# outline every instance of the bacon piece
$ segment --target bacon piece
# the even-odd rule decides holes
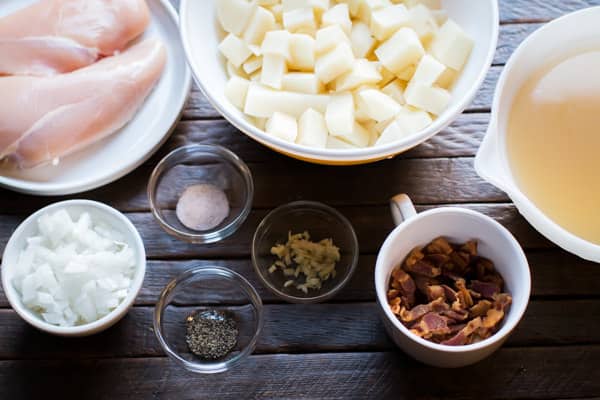
[[[415,262],[415,263],[411,265],[405,264],[405,270],[412,273],[428,277],[436,277],[441,275],[441,268],[435,267],[430,261],[424,260],[420,260]]]
[[[405,261],[404,264],[405,267],[411,267],[418,261],[422,260],[424,257],[424,255],[420,248],[415,248],[410,252]]]
[[[413,308],[410,311],[403,307],[399,314],[402,321],[406,323],[415,321],[422,317],[426,314],[432,312],[440,312],[449,308],[448,303],[447,305],[441,297],[429,303],[418,305]]]
[[[446,300],[445,291],[443,287],[439,285],[430,285],[426,287],[425,295],[426,294],[428,301],[432,301],[439,298],[444,298],[442,299]]]
[[[403,301],[408,307],[412,307],[415,302],[415,295],[416,287],[414,281],[411,276],[399,267],[397,267],[392,273],[393,282],[392,283],[392,287],[400,292]]]
[[[451,303],[453,303],[458,299],[458,295],[456,291],[449,286],[447,285],[442,285],[443,289],[444,287],[445,295],[446,299]]]
[[[493,303],[488,300],[480,300],[479,302],[470,308],[469,312],[471,317],[476,317],[485,315],[490,308],[491,310],[492,304]]]
[[[457,296],[460,303],[459,309],[465,309],[473,306],[473,301],[470,293],[467,289],[465,279],[461,278],[455,282],[458,291]]]
[[[469,343],[471,336],[481,327],[482,323],[482,318],[478,317],[469,322],[468,324],[455,335],[449,339],[446,340],[440,343],[442,344],[452,346],[464,345]]]
[[[473,257],[477,256],[477,251],[478,245],[476,240],[472,240],[467,242],[460,247],[460,251],[468,254]]]
[[[413,330],[420,332],[419,336],[427,339],[433,336],[437,336],[446,335],[452,332],[448,326],[449,319],[437,313],[433,312],[429,312],[423,316],[417,324],[413,325]]]
[[[449,256],[445,254],[427,254],[423,259],[431,263],[435,266],[437,267],[441,267],[443,266],[450,261],[450,256]]]
[[[467,270],[471,260],[471,255],[465,252],[459,251],[457,251],[450,254],[450,259],[455,266],[460,271],[463,273]]]
[[[429,254],[442,254],[449,255],[454,251],[452,247],[446,239],[442,237],[439,237],[434,240],[425,248],[425,252]]]
[[[402,302],[400,297],[396,297],[396,298],[389,300],[389,304],[392,312],[393,313],[396,315],[400,315],[400,313],[402,309]]]
[[[423,295],[427,295],[427,288],[432,285],[438,285],[441,283],[435,278],[427,277],[425,276],[417,275],[412,279],[414,279],[416,287]]]
[[[480,294],[487,299],[493,299],[495,295],[499,294],[501,289],[496,283],[490,282],[485,282],[477,280],[472,280],[470,283],[470,289]]]
[[[456,310],[448,309],[450,310],[445,310],[441,312],[441,315],[443,315],[451,319],[456,322],[463,321],[465,321],[469,316],[469,312],[466,310]]]

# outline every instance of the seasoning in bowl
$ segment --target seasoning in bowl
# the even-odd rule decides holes
[[[492,261],[478,255],[476,241],[470,241],[463,244],[453,244],[442,238],[438,238],[425,246],[413,249],[400,266],[393,270],[387,297],[392,311],[403,324],[415,335],[436,343],[453,346],[471,344],[485,339],[493,335],[498,329],[512,301],[511,295],[504,292],[504,280],[496,270]]]
[[[288,241],[284,244],[277,244],[271,248],[271,253],[279,259],[273,263],[269,269],[269,273],[274,273],[280,268],[284,275],[289,278],[284,284],[285,287],[293,286],[307,294],[309,289],[320,289],[323,282],[335,277],[336,273],[335,267],[340,258],[339,248],[334,245],[331,238],[325,239],[318,242],[311,241],[309,232],[305,232],[296,234],[288,233]],[[300,275],[304,275],[304,279],[299,279]]]
[[[210,230],[222,223],[229,214],[230,210],[229,204],[227,196],[222,190],[215,186],[210,184],[200,184],[187,187],[179,199],[176,208],[176,215],[180,222],[189,229],[200,231]]]
[[[227,313],[215,310],[207,310],[193,313],[186,318],[187,327],[186,342],[191,352],[203,359],[210,360],[215,360],[223,358],[233,350],[237,344],[238,328],[235,320]]]

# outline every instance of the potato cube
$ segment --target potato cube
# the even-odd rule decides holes
[[[409,17],[407,25],[414,30],[422,41],[429,41],[435,34],[438,29],[437,22],[434,16],[428,8],[422,4],[418,4],[409,10]]]
[[[357,22],[353,24],[350,38],[351,40],[352,47],[355,57],[360,58],[366,58],[372,51],[376,43],[375,39],[373,37],[369,28],[365,23],[361,22]]]
[[[321,25],[325,27],[333,25],[339,25],[343,30],[345,34],[349,37],[351,32],[352,26],[352,22],[350,18],[349,10],[348,5],[344,3],[340,3],[333,7],[323,13],[321,20]]]
[[[323,114],[309,107],[301,116],[298,123],[298,135],[296,141],[299,144],[316,148],[325,148],[327,142],[328,132]]]
[[[263,57],[263,63],[261,75],[261,83],[267,86],[277,89],[281,89],[284,75],[287,71],[287,67],[286,62],[284,57],[280,55],[270,54],[265,54]]]
[[[315,41],[311,36],[304,34],[293,34],[290,42],[291,52],[291,61],[289,64],[290,68],[301,71],[311,71],[314,69],[315,59]]]
[[[396,121],[392,121],[383,131],[375,143],[376,146],[381,146],[387,144],[392,143],[408,136],[408,134],[398,125]]]
[[[240,77],[235,76],[229,79],[225,87],[225,95],[230,102],[239,109],[243,109],[244,107],[246,96],[250,82],[247,80]]]
[[[325,112],[331,96],[322,94],[316,95],[274,90],[255,82],[251,82],[246,97],[246,103],[244,109],[244,113],[253,117],[266,118],[270,117],[276,111],[282,112],[293,116],[298,119],[307,108],[312,108],[322,113]]]
[[[226,68],[227,76],[230,78],[234,76],[238,76],[243,78],[247,78],[248,76],[243,69],[244,68],[234,66],[231,62],[227,61]]]
[[[283,90],[301,93],[313,94],[317,94],[323,91],[323,85],[320,81],[315,74],[311,73],[295,72],[284,74],[282,85]]]
[[[394,117],[402,108],[398,102],[397,102],[389,96],[376,89],[369,89],[361,91],[358,95],[358,106],[372,119],[379,122],[387,120]]]
[[[396,79],[396,75],[380,64],[379,66],[379,70],[382,77],[381,81],[379,82],[379,86],[384,86]]]
[[[327,137],[326,148],[331,149],[344,150],[357,149],[358,147],[338,138],[334,136],[330,135]]]
[[[355,146],[360,147],[367,147],[371,139],[371,134],[361,125],[357,122],[354,122],[353,131],[348,135],[337,135],[336,137]]]
[[[358,11],[355,16],[357,19],[369,25],[370,23],[372,13],[376,10],[382,8],[390,6],[393,4],[390,0],[361,0]]]
[[[246,0],[217,0],[217,17],[222,27],[226,32],[231,33],[237,36],[240,36],[248,24],[255,10],[256,5]]]
[[[266,123],[265,129],[267,133],[289,142],[295,142],[298,135],[298,127],[296,119],[294,117],[284,113],[279,112],[275,112],[272,116]]]
[[[277,23],[282,23],[283,19],[283,8],[282,4],[274,4],[272,5],[267,7],[269,11],[273,14],[275,18]]]
[[[351,70],[353,66],[354,58],[351,47],[348,43],[344,42],[339,44],[338,44],[336,48],[318,58],[315,63],[315,73],[322,82],[326,84],[332,81],[341,75]]]
[[[256,82],[260,82],[261,80],[262,75],[262,71],[261,70],[257,70],[249,76],[250,81]]]
[[[424,110],[436,115],[440,115],[447,107],[451,99],[450,93],[446,90],[438,87],[434,87],[417,82],[411,82],[406,89],[405,96],[407,104]]]
[[[292,35],[288,31],[284,30],[274,30],[266,33],[263,41],[261,47],[261,53],[265,55],[279,55],[285,58],[286,61],[290,61],[291,57],[290,44]]]
[[[404,96],[405,86],[400,80],[396,79],[389,83],[380,90],[389,96],[397,102],[402,105],[407,104]]]
[[[256,4],[260,6],[266,6],[268,7],[273,6],[279,4],[279,0],[256,0]]]
[[[354,129],[355,118],[354,117],[354,100],[351,93],[345,93],[333,96],[332,95],[331,101],[327,107],[325,118],[329,133],[336,136],[346,136],[351,135]]]
[[[290,11],[296,9],[308,7],[314,9],[318,16],[330,8],[330,0],[282,0],[283,11],[285,12]]]
[[[401,80],[409,82],[413,77],[416,70],[416,65],[412,64],[405,68],[403,70],[396,74],[396,77]]]
[[[469,57],[473,48],[474,44],[473,40],[467,36],[463,29],[450,19],[438,30],[431,44],[431,53],[441,62],[447,66],[457,71],[461,70]]]
[[[247,46],[251,51],[253,55],[258,56],[262,56],[261,46],[252,44],[251,44]]]
[[[243,34],[243,40],[249,44],[259,45],[263,40],[266,33],[267,32],[275,29],[276,25],[276,21],[274,15],[266,9],[262,7],[257,7],[248,25]]]
[[[365,59],[355,59],[352,70],[338,77],[335,81],[335,91],[344,91],[351,90],[359,86],[366,84],[374,84],[380,81],[382,77],[378,69],[377,63],[369,61]]]
[[[316,32],[315,50],[317,54],[321,54],[326,52],[332,49],[341,43],[345,42],[349,42],[349,39],[342,29],[339,25],[333,25],[321,29]]]
[[[262,57],[255,56],[251,56],[243,65],[242,67],[244,71],[248,74],[251,74],[255,72],[262,67]]]
[[[445,89],[450,89],[453,85],[459,73],[459,72],[454,70],[450,68],[446,68],[445,72],[440,76],[436,83],[436,85]]]
[[[383,41],[387,39],[402,26],[406,26],[409,21],[409,12],[405,5],[401,4],[396,4],[383,8],[377,9],[372,13],[370,23],[370,28],[374,37],[381,41]]]
[[[426,54],[421,59],[418,65],[412,78],[411,77],[411,82],[417,82],[421,83],[425,85],[433,85],[441,76],[446,69],[445,65],[440,62],[430,55]]]
[[[435,10],[439,9],[442,7],[441,2],[441,0],[404,0],[404,4],[405,3],[407,7],[411,8],[419,4],[423,4],[424,5],[430,9]]]
[[[224,40],[218,46],[219,50],[227,59],[232,65],[238,68],[250,57],[252,53],[248,47],[246,43],[236,36],[232,34],[228,34]]]
[[[410,28],[404,28],[400,29],[385,42],[376,49],[375,53],[385,68],[396,74],[413,64],[416,64],[425,53],[425,51],[415,31]]]
[[[288,31],[293,32],[297,32],[303,30],[315,30],[317,27],[317,25],[313,9],[309,7],[305,7],[291,10],[283,13],[283,25]]]
[[[398,126],[408,135],[419,132],[429,126],[433,121],[429,114],[422,110],[414,110],[407,107],[404,107],[397,116],[395,121]]]

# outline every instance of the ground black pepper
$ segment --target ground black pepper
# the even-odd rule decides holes
[[[195,312],[186,318],[187,328],[186,342],[191,352],[200,357],[209,360],[214,360],[222,358],[234,349],[237,343],[238,330],[236,322],[229,314],[216,310],[205,310],[207,311]]]

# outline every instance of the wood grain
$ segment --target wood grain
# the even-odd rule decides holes
[[[561,16],[564,14],[585,8],[600,5],[600,0],[559,0],[555,1],[541,0],[499,0],[500,12],[500,18],[502,23],[544,22]]]
[[[400,399],[482,398],[489,399],[538,399],[591,397],[600,392],[600,369],[589,367],[600,363],[600,346],[558,348],[550,347],[504,349],[481,363],[467,368],[442,371],[421,365],[398,352],[251,356],[248,361],[230,373],[199,377],[185,371],[165,358],[49,361],[0,361],[0,398],[31,398],[45,396],[50,389],[55,397],[116,400],[136,398],[185,399],[243,398],[256,399],[363,399],[367,398]]]

